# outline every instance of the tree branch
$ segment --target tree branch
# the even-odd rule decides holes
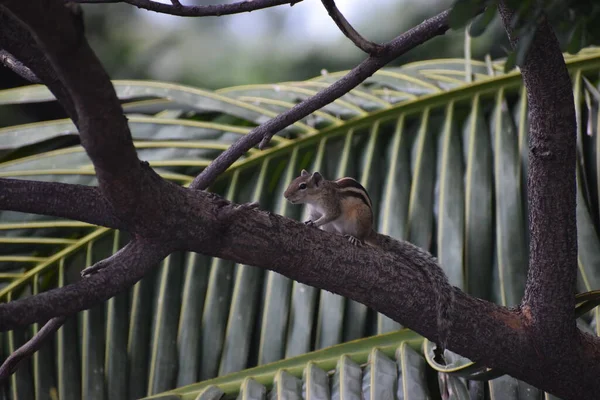
[[[182,189],[180,203],[171,205],[179,211],[172,210],[170,219],[163,222],[164,234],[174,238],[172,242],[177,247],[168,251],[159,249],[165,239],[149,244],[131,244],[103,263],[117,257],[120,262],[114,262],[97,273],[74,284],[23,299],[0,305],[0,330],[7,330],[86,309],[113,296],[133,284],[169,251],[189,250],[216,257],[272,270],[299,282],[326,290],[360,302],[436,342],[440,339],[437,323],[437,306],[426,269],[442,272],[434,257],[408,242],[391,240],[381,249],[353,246],[342,236],[307,227],[303,224],[275,214],[234,205],[206,191]],[[528,334],[527,319],[520,313],[470,296],[446,283],[438,289],[454,297],[452,316],[453,329],[446,346],[453,351],[554,393],[566,399],[600,389],[600,381],[591,378],[600,373],[600,354],[590,351],[562,361],[560,365],[547,363],[537,352],[537,341]],[[539,369],[552,367],[566,375],[561,379],[546,379],[546,374],[539,374]],[[596,343],[593,338],[583,335],[573,338],[575,344]],[[581,383],[576,387],[569,383],[569,376]]]
[[[139,255],[148,251],[144,246],[137,246],[135,242],[131,242],[112,256],[85,269],[81,273],[84,278],[89,278],[98,271],[103,270],[103,274],[111,273],[110,267],[115,264],[119,267],[123,267],[122,263],[133,262],[133,266],[126,265],[125,269],[133,267],[133,271],[127,271],[126,278],[111,283],[112,289],[121,291],[126,289],[135,282],[131,283],[129,279],[141,279],[148,268],[153,266],[152,259],[139,262]],[[64,324],[69,314],[63,312],[62,314],[51,319],[43,326],[41,330],[23,345],[11,354],[0,367],[0,383],[16,371],[20,362],[29,357],[39,350],[46,340]],[[159,261],[160,255],[160,251],[155,250],[149,252],[157,255],[156,260]],[[148,247],[147,242],[145,246]]]
[[[558,101],[572,96],[570,86],[564,83],[564,64],[559,66],[552,32],[544,21],[531,48],[549,45],[549,50],[537,49],[526,60],[524,67],[531,74],[525,79],[530,99],[535,98],[530,113],[540,112],[543,118],[532,118],[531,159],[538,163],[537,172],[529,171],[535,190],[530,190],[532,208],[539,207],[539,213],[531,213],[536,237],[532,242],[532,264],[523,308],[512,310],[469,296],[445,282],[434,288],[444,295],[433,294],[429,273],[442,273],[432,255],[406,242],[390,240],[382,249],[353,246],[342,236],[311,228],[281,216],[234,205],[216,195],[199,190],[189,190],[164,181],[146,164],[138,161],[122,110],[108,77],[83,37],[80,17],[58,3],[48,0],[22,2],[18,0],[0,0],[0,11],[13,16],[28,29],[36,45],[28,47],[41,51],[72,101],[78,118],[82,141],[96,168],[103,196],[127,227],[132,227],[133,241],[114,255],[93,266],[98,272],[74,284],[0,305],[0,331],[45,321],[87,309],[127,289],[172,251],[189,250],[275,271],[297,281],[335,293],[360,302],[436,342],[441,339],[438,329],[436,297],[454,297],[452,314],[453,330],[446,342],[449,349],[565,398],[585,398],[600,391],[600,345],[598,339],[578,332],[566,318],[574,314],[574,286],[574,171],[556,171],[557,160],[565,159],[572,166],[574,147],[570,136],[572,103]],[[245,152],[261,141],[261,148],[278,131],[345,94],[394,58],[428,39],[445,32],[448,28],[446,11],[384,45],[384,51],[370,57],[333,85],[256,129],[225,152],[194,180],[192,188],[203,189]],[[555,125],[549,111],[567,118],[567,123]],[[9,51],[42,78],[46,79],[14,50]],[[554,75],[540,63],[563,69]],[[541,321],[555,312],[562,320]],[[535,72],[546,75],[542,82],[535,82]],[[551,89],[539,89],[540,83],[551,85]],[[544,185],[554,189],[554,196],[550,196]],[[24,45],[20,38],[13,37],[14,43]],[[551,181],[558,178],[561,185],[553,186]],[[542,252],[550,249],[546,258]]]
[[[222,153],[194,179],[189,188],[202,190],[207,187],[223,172],[247,151],[259,143],[261,150],[276,133],[344,95],[357,86],[378,70],[399,56],[436,36],[444,34],[449,28],[448,23],[449,9],[434,17],[430,18],[384,45],[381,51],[376,55],[372,55],[358,65],[342,78],[313,96],[297,104],[287,111],[261,125],[231,145],[229,149]]]
[[[0,50],[0,62],[6,67],[10,69],[17,74],[28,81],[32,83],[42,83],[40,79],[28,68],[19,61],[11,54],[5,50]]]
[[[577,267],[576,188],[575,164],[576,160],[576,123],[572,85],[557,38],[547,20],[543,16],[523,64],[520,68],[527,93],[530,123],[529,130],[528,205],[530,228],[530,261],[525,293],[522,305],[523,314],[528,318],[533,330],[546,339],[538,345],[543,347],[544,353],[553,354],[558,345],[563,351],[577,332],[574,316]],[[513,47],[520,41],[510,29],[513,12],[501,1],[498,9]]]
[[[164,244],[159,244],[148,241],[135,239],[110,257],[99,262],[92,266],[102,270],[97,273],[89,275],[73,284],[43,292],[37,295],[5,303],[0,305],[0,331],[10,330],[36,322],[40,323],[56,317],[71,315],[83,310],[88,309],[115,296],[133,285],[168,255],[171,251],[164,249]]]
[[[248,0],[235,3],[227,4],[192,6],[185,6],[180,4],[179,1],[172,1],[171,5],[148,0],[74,0],[78,3],[98,4],[109,3],[127,3],[146,10],[178,16],[187,17],[220,16],[249,12],[281,5],[288,4],[291,6],[303,0]]]
[[[123,230],[127,230],[127,226],[116,217],[112,207],[96,187],[72,184],[68,184],[53,182],[47,182],[0,178],[0,209],[14,211],[72,219],[97,225]]]
[[[67,316],[60,316],[51,319],[33,337],[9,356],[0,367],[0,383],[6,379],[16,371],[20,362],[30,357],[41,348],[45,341],[63,325],[66,320]]]
[[[361,50],[368,54],[376,55],[376,54],[384,49],[384,47],[368,40],[364,38],[356,31],[339,10],[336,5],[334,0],[322,0],[322,3],[330,16],[343,34],[347,37]]]
[[[82,18],[79,6],[72,3],[64,4],[58,0],[52,1],[35,0],[24,3],[19,0],[1,0],[0,5],[27,29],[52,66],[58,78],[66,88],[74,104],[78,118],[78,129],[82,145],[93,162],[101,191],[121,219],[137,216],[138,189],[144,172],[136,152],[125,116],[109,77],[88,44],[83,34]]]

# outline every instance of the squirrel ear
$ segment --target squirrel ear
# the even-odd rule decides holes
[[[312,175],[312,179],[315,184],[318,185],[323,179],[322,175],[318,172],[314,172]]]
[[[309,172],[308,172],[304,169],[302,169],[301,174],[301,176],[306,176],[310,175]]]

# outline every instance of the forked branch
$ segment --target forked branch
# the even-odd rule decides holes
[[[159,228],[133,231],[133,241],[114,255],[98,264],[99,271],[74,284],[0,305],[0,330],[6,330],[72,314],[103,302],[133,285],[166,256],[174,251],[187,250],[275,271],[299,282],[330,291],[360,302],[400,322],[433,341],[440,339],[436,318],[437,308],[423,270],[441,268],[430,254],[405,241],[391,241],[393,248],[379,249],[353,246],[340,236],[314,229],[281,216],[246,207],[239,208],[204,191],[185,189],[162,180],[145,164],[139,163],[124,116],[107,75],[86,42],[76,21],[58,1],[0,0],[0,11],[12,14],[35,39],[35,49],[43,55],[72,100],[85,149],[94,162],[104,196],[113,207],[135,224],[144,218]],[[557,70],[535,69],[548,61],[539,56],[546,53],[554,67],[562,55],[552,40],[544,43],[543,36],[554,36],[542,23],[541,39],[533,42],[532,47],[549,44],[546,50],[534,54],[527,85],[529,97],[540,100],[531,109],[534,114],[549,100],[561,105],[548,105],[555,118],[565,117],[567,121],[563,126],[542,112],[538,127],[532,124],[532,153],[539,177],[530,169],[530,196],[540,201],[533,219],[532,242],[536,246],[524,306],[515,311],[471,296],[447,284],[440,289],[454,295],[453,332],[447,343],[449,349],[531,383],[564,398],[588,398],[600,390],[600,347],[598,339],[574,330],[571,323],[576,253],[574,186],[573,143],[571,119],[572,98],[565,94],[564,64]],[[203,189],[244,153],[259,142],[263,147],[277,132],[345,94],[396,57],[448,29],[448,10],[384,45],[382,51],[370,57],[333,85],[256,129],[217,158],[193,183],[192,189]],[[556,203],[543,197],[550,189],[568,200]],[[17,53],[10,51],[46,83],[45,78]],[[557,160],[566,159],[564,171],[557,173]],[[540,323],[539,319],[553,315],[557,317]],[[44,332],[51,332],[56,325],[49,324]],[[544,171],[552,175],[554,186]],[[552,207],[565,207],[564,213]],[[0,25],[3,35],[6,31],[5,25]]]
[[[126,217],[136,213],[137,208],[135,201],[143,171],[134,146],[130,131],[119,100],[108,75],[85,39],[79,5],[72,3],[63,4],[59,1],[40,1],[0,0],[0,6],[34,38],[35,44],[47,59],[61,84],[67,89],[68,94],[74,105],[77,116],[77,125],[82,144],[94,165],[101,192],[111,204],[118,216]]]

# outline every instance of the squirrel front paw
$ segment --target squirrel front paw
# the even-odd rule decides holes
[[[359,239],[351,235],[345,235],[345,237],[347,237],[350,242],[351,243],[356,246],[363,243],[359,240]]]
[[[308,220],[303,223],[306,225],[311,226],[315,226],[314,221],[310,220]]]

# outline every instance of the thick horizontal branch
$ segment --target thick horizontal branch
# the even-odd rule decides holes
[[[520,68],[527,94],[529,113],[529,157],[527,193],[530,228],[530,256],[527,282],[522,307],[534,330],[545,336],[543,343],[546,351],[560,346],[564,349],[573,342],[569,339],[577,333],[574,316],[576,283],[578,266],[577,254],[576,199],[576,119],[572,85],[559,43],[545,16],[539,20],[536,32],[523,63]],[[505,27],[510,27],[513,14],[502,1],[498,8]],[[512,45],[516,46],[518,41],[508,29]],[[562,358],[557,354],[557,363]]]
[[[337,7],[334,0],[321,0],[328,13],[343,34],[347,37],[360,49],[369,54],[376,54],[384,49],[384,47],[368,40],[361,36],[346,19]]]
[[[249,0],[228,4],[189,6],[181,5],[179,1],[173,2],[171,5],[149,0],[74,0],[78,3],[98,4],[107,3],[126,3],[151,11],[178,16],[187,17],[220,16],[247,12],[288,4],[291,6],[303,0]]]
[[[196,191],[196,200],[187,200],[203,210],[217,212],[211,224],[206,219],[206,213],[176,224],[186,232],[189,241],[183,241],[185,248],[208,255],[268,269],[299,282],[337,294],[362,303],[421,334],[434,342],[439,343],[437,298],[453,298],[451,334],[446,341],[448,349],[511,375],[564,398],[585,398],[585,393],[596,393],[600,388],[600,380],[596,379],[600,371],[600,341],[586,334],[571,338],[574,346],[589,351],[593,341],[595,351],[572,353],[561,353],[565,357],[561,365],[548,361],[547,353],[538,354],[537,341],[544,338],[533,336],[522,313],[468,295],[447,283],[433,286],[428,276],[444,273],[432,255],[405,241],[388,240],[379,250],[368,246],[353,246],[342,236],[307,227],[302,223],[268,212],[242,209],[229,214],[230,206],[218,208],[209,205],[203,192]],[[226,230],[215,232],[207,241],[205,228],[223,220],[228,221]],[[552,368],[556,374],[563,374],[563,379],[550,379],[538,371]],[[433,290],[443,291],[444,295],[436,294]],[[567,384],[570,379],[579,385]]]
[[[127,226],[116,217],[110,203],[103,197],[98,188],[82,185],[0,178],[0,210],[6,210],[65,218],[117,229],[127,230]]]
[[[440,339],[437,320],[436,290],[444,291],[446,297],[454,297],[452,312],[452,331],[446,342],[448,349],[559,395],[566,399],[570,393],[575,395],[600,390],[600,380],[594,379],[600,372],[600,354],[598,340],[585,335],[573,338],[574,343],[597,351],[583,351],[569,359],[588,367],[572,369],[574,363],[546,364],[546,354],[539,354],[536,338],[531,336],[523,314],[470,296],[446,283],[434,288],[427,277],[429,273],[443,273],[433,256],[408,242],[390,240],[380,249],[364,246],[353,246],[344,237],[308,227],[301,223],[272,213],[234,205],[211,193],[180,188],[169,194],[169,219],[162,221],[164,238],[157,239],[152,245],[135,244],[121,256],[117,262],[74,284],[32,297],[0,305],[0,330],[11,329],[65,314],[71,314],[90,307],[117,294],[135,282],[169,251],[189,250],[271,270],[302,283],[323,289],[357,301],[403,324],[435,342]],[[539,370],[553,368],[564,376],[564,380],[548,379]],[[573,378],[581,384],[576,388],[564,383]],[[166,243],[174,248],[167,250],[161,247]],[[166,185],[161,190],[171,190]]]
[[[194,179],[189,188],[202,190],[207,187],[223,172],[247,151],[260,143],[261,148],[265,146],[273,135],[287,127],[346,94],[384,66],[401,55],[434,37],[443,34],[449,29],[448,20],[450,10],[447,10],[427,20],[384,45],[382,50],[376,55],[371,56],[354,68],[345,76],[317,94],[297,104],[290,109],[256,128],[230,146],[230,148],[221,154]]]

